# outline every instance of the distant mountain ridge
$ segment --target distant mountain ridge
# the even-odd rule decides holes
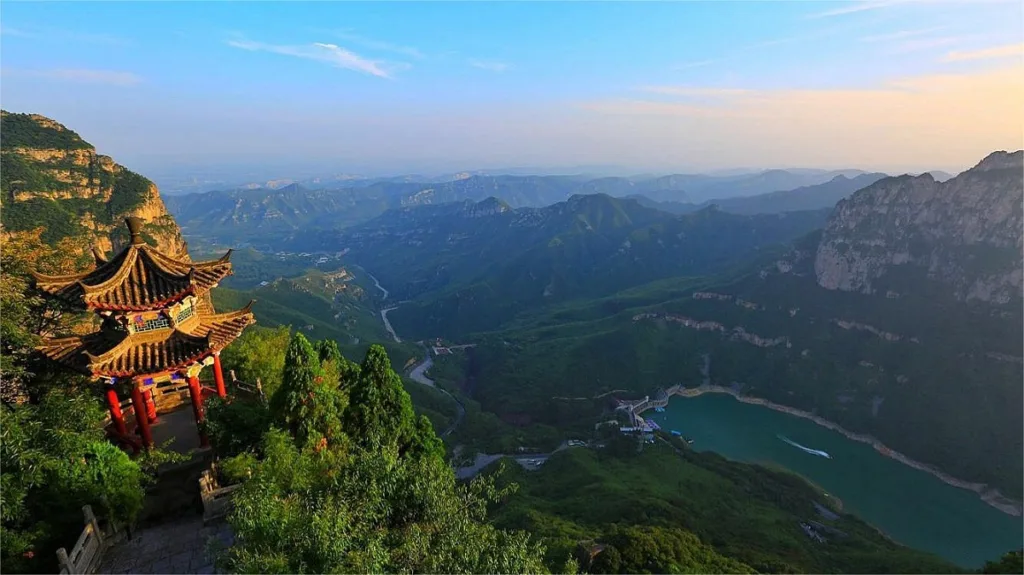
[[[709,202],[693,203],[710,193],[726,194],[731,189],[735,196],[759,191],[778,192],[778,196],[761,201],[730,198],[714,201],[727,206],[725,210],[743,214],[764,213],[831,207],[838,196],[833,188],[840,188],[840,195],[869,179],[866,173],[846,178],[846,172],[811,172],[795,174],[777,170],[750,175],[714,176],[680,174],[652,177],[610,177],[515,175],[493,176],[462,174],[456,179],[432,183],[406,181],[402,178],[383,180],[368,185],[310,189],[295,183],[276,189],[239,189],[169,197],[166,201],[187,232],[194,237],[218,241],[263,241],[313,229],[337,229],[363,223],[395,207],[483,200],[490,197],[499,198],[514,208],[546,206],[565,201],[574,195],[605,194],[617,197],[643,196],[650,207],[677,213],[685,213],[707,206]],[[822,190],[804,189],[805,200],[783,194],[777,186],[822,185]],[[822,195],[821,202],[812,198],[819,191]]]
[[[418,336],[463,333],[496,327],[520,310],[574,298],[604,294],[673,275],[709,273],[755,255],[762,248],[790,241],[824,224],[827,210],[809,211],[778,215],[739,216],[711,208],[680,216],[644,207],[635,201],[598,194],[576,194],[565,201],[541,208],[515,208],[493,197],[478,203],[470,201],[402,208],[389,211],[371,221],[345,230],[294,236],[292,248],[303,251],[349,249],[346,257],[371,271],[399,299],[419,299],[398,309],[395,321],[404,322],[404,331]],[[410,317],[419,314],[429,317],[430,329]]]
[[[713,205],[727,212],[745,215],[779,213],[794,211],[833,208],[837,202],[858,190],[888,176],[882,173],[865,173],[850,178],[843,174],[836,175],[832,180],[821,184],[799,187],[794,189],[778,191],[753,196],[712,199],[698,204],[675,202],[657,202],[643,195],[628,196],[636,199],[644,205],[673,213],[688,213]]]

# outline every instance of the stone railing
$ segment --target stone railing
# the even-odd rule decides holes
[[[231,494],[242,484],[231,485],[226,487],[221,487],[216,477],[216,467],[212,464],[210,469],[203,471],[199,481],[201,498],[203,505],[203,520],[204,524],[208,523],[226,516],[232,508]]]
[[[90,505],[84,505],[83,510],[85,526],[70,554],[63,547],[57,550],[60,574],[85,574],[92,573],[100,563],[104,549],[104,537]]]
[[[232,369],[229,373],[231,378],[231,382],[233,387],[242,392],[258,399],[264,403],[266,403],[267,399],[263,390],[260,379],[257,377],[255,384],[251,384],[243,382],[237,379],[235,372]]]

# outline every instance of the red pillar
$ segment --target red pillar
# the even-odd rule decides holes
[[[148,419],[144,400],[141,391],[133,384],[131,395],[133,407],[138,428],[142,437],[144,446],[147,450],[153,446],[153,441]]]
[[[217,392],[219,397],[226,398],[226,388],[222,372],[221,362],[219,356],[219,352],[214,354],[214,361],[213,365],[214,369],[214,374]]]
[[[204,419],[203,413],[201,389],[198,375],[192,375],[188,377],[190,393],[195,420],[198,428]],[[205,433],[199,430],[200,436],[200,442],[201,446],[206,447],[210,444]]]
[[[127,436],[126,426],[124,421],[123,414],[120,407],[120,403],[115,387],[112,385],[106,389],[106,395],[110,411],[111,418],[118,433],[123,436]]]
[[[147,414],[148,419],[151,423],[156,422],[157,418],[157,412],[153,395],[151,390],[147,390],[142,394],[146,404]]]

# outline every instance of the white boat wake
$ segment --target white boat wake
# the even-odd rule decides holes
[[[829,459],[832,459],[831,455],[824,451],[809,448],[799,444],[780,434],[776,436],[786,443],[803,451],[810,454]]]

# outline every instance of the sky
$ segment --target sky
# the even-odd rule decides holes
[[[3,2],[0,6],[0,104],[8,111],[40,113],[63,123],[122,164],[142,172],[259,165],[282,173],[310,166],[339,173],[425,173],[518,166],[617,166],[669,172],[776,167],[860,168],[892,172],[966,169],[994,150],[1024,148],[1024,8],[1021,1],[872,0],[833,2],[371,2]]]

